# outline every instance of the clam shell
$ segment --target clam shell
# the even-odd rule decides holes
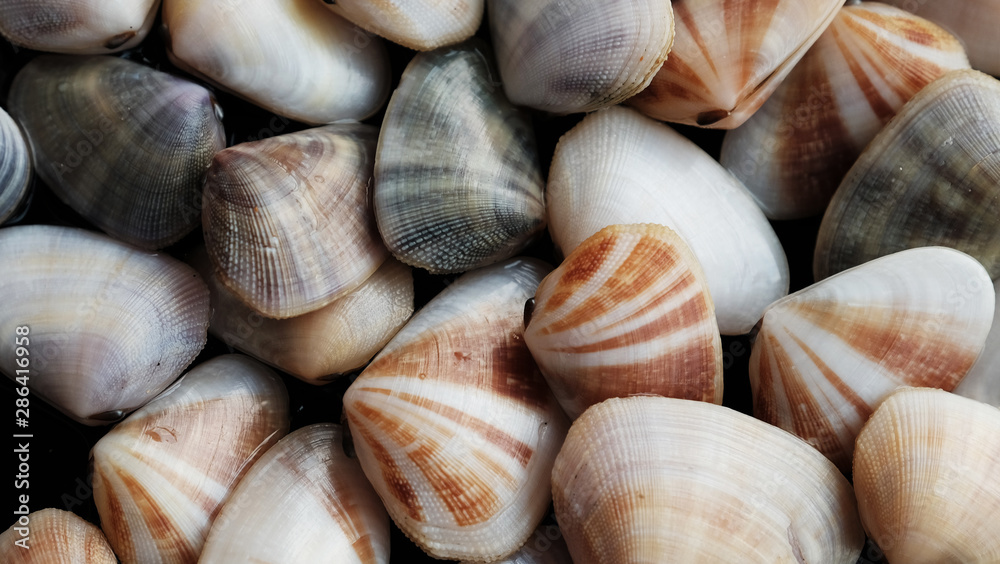
[[[922,389],[904,389],[896,392],[884,401],[859,434],[854,462],[854,481],[860,515],[866,531],[885,553],[888,561],[911,564],[984,563],[1000,561],[1000,486],[996,479],[1000,466],[1000,415],[996,408],[940,390]]]
[[[226,562],[252,562],[256,564],[303,563],[317,564],[328,563],[389,564],[389,521],[384,507],[366,479],[357,461],[346,456],[342,448],[343,435],[341,426],[324,423],[304,427],[284,437],[257,460],[235,488],[213,524],[198,563],[203,564]]]
[[[368,199],[368,190],[374,159],[376,129],[370,125],[338,124],[237,145],[217,153],[208,170],[204,193],[203,229],[206,247],[221,281],[250,307],[266,316],[276,318],[294,317],[319,309],[356,288],[380,266],[388,254],[380,239]]]
[[[32,60],[19,72],[10,90],[9,109],[30,138],[38,174],[62,200],[90,222],[117,239],[148,249],[162,248],[179,240],[200,223],[201,182],[213,155],[225,146],[224,131],[214,99],[204,87],[121,58],[101,57],[43,56]]]
[[[480,26],[484,10],[484,0],[390,0],[382,2],[372,2],[368,0],[323,0],[329,9],[364,29],[411,49],[425,51],[460,42],[472,36]]]
[[[32,393],[49,402],[74,419],[89,425],[107,424],[146,403],[175,379],[206,344],[209,319],[209,293],[204,283],[191,268],[169,257],[145,252],[98,234],[72,228],[48,226],[17,226],[0,230],[0,262],[6,270],[0,278],[0,295],[5,296],[5,306],[0,313],[0,329],[13,337],[16,327],[28,327],[29,381]],[[15,338],[0,341],[0,368],[12,380],[18,371]]]
[[[9,528],[0,535],[0,560],[9,564],[116,564],[118,561],[100,529],[71,512],[50,508],[46,508],[21,517]]]
[[[350,387],[344,397],[344,409],[360,463],[398,527],[421,548],[436,558],[484,561],[497,560],[519,549],[542,519],[549,503],[551,465],[569,424],[534,363],[521,335],[523,306],[549,267],[529,259],[517,259],[467,273],[433,299],[398,333]]]
[[[996,302],[992,325],[982,354],[965,377],[953,391],[956,394],[1000,407],[1000,298]],[[1000,280],[994,283],[994,294],[1000,297]]]
[[[6,112],[0,109],[0,224],[12,219],[24,208],[29,198],[32,175],[32,157],[26,140],[19,126]]]
[[[970,67],[961,44],[955,37],[933,23],[882,3],[866,3],[844,6],[828,28],[766,102],[746,123],[726,134],[720,161],[749,188],[764,212],[770,219],[796,219],[822,213],[843,177],[865,147],[904,104],[923,87],[950,70]]]
[[[908,248],[936,245],[952,247],[972,255],[984,265],[993,278],[1000,278],[1000,103],[1000,81],[972,70],[955,70],[936,80],[911,99],[865,149],[834,195],[821,224],[814,257],[814,273],[817,280],[872,259]]]
[[[496,561],[492,564],[573,564],[562,533],[556,524],[541,524],[525,544],[516,552],[505,558]],[[463,561],[463,564],[472,564],[473,561]]]
[[[996,76],[1000,74],[1000,44],[997,40],[997,27],[1000,22],[1000,5],[994,0],[955,0],[948,2],[901,0],[885,0],[887,4],[895,5],[939,24],[957,35],[963,41],[973,68]]]
[[[740,125],[760,107],[832,21],[843,3],[839,0],[766,0],[678,0],[673,3],[676,31],[674,45],[666,62],[646,89],[628,103],[655,119],[705,127],[731,129]]]
[[[708,403],[661,397],[612,398],[589,409],[574,423],[557,458],[552,475],[555,512],[575,563],[735,562],[768,564],[813,562],[855,564],[865,543],[851,486],[829,461],[789,434],[733,410]]]
[[[724,334],[742,334],[751,330],[769,304],[788,293],[789,277],[787,261],[776,234],[743,185],[701,149],[670,128],[627,108],[611,108],[591,114],[559,140],[552,163],[546,197],[549,216],[549,229],[555,243],[566,254],[602,228],[612,224],[654,223],[668,226],[682,236],[702,265],[713,297],[720,330]]]
[[[488,0],[489,19],[504,89],[512,102],[555,113],[585,112],[617,104],[646,88],[667,57],[673,43],[674,25],[671,2],[652,0],[590,0],[571,2],[556,0],[538,0],[531,2],[515,0]]]
[[[485,44],[470,42],[462,45],[419,54],[410,62],[387,108],[379,139],[373,197],[379,230],[389,250],[403,262],[436,273],[466,271],[512,257],[545,227],[544,188],[531,125],[526,116],[510,104],[494,82]]]
[[[345,119],[363,119],[372,115],[382,106],[389,93],[390,78],[388,57],[381,40],[329,11],[317,0],[165,0],[163,4],[163,24],[166,30],[168,55],[175,65],[272,112],[309,124],[323,124]]]
[[[159,0],[5,0],[0,6],[0,33],[13,44],[36,50],[79,55],[84,54],[104,54],[134,48],[144,40],[151,28],[160,7]]]
[[[574,420],[589,406],[609,398],[640,394],[653,394],[722,404],[723,372],[721,341],[707,282],[696,257],[677,234],[662,225],[616,225],[603,229],[580,245],[539,286],[523,338],[565,412]]]
[[[174,562],[196,563],[213,520],[236,484],[258,458],[289,431],[288,398],[280,377],[251,358],[238,355],[223,355],[197,366],[163,393],[108,432],[91,450],[94,498],[105,534],[122,562],[148,564]]]
[[[976,260],[951,248],[931,247],[904,251],[872,261],[839,274],[776,302],[766,311],[750,358],[750,375],[754,398],[754,416],[804,438],[845,471],[849,470],[856,435],[875,407],[898,386],[920,386],[953,389],[970,369],[982,350],[993,319],[994,293],[989,276]]]
[[[409,319],[414,310],[414,287],[411,269],[392,259],[388,260],[358,288],[324,307],[301,316],[283,320],[265,318],[241,302],[213,273],[211,263],[204,249],[199,249],[189,260],[208,283],[213,311],[209,332],[230,346],[309,383],[320,385],[327,383],[332,377],[361,367],[369,361]]]

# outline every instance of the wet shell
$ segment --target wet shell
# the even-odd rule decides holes
[[[992,326],[982,354],[959,385],[954,389],[954,393],[989,404],[1000,407],[1000,298],[996,302]],[[996,296],[1000,296],[1000,280],[994,283],[994,291]],[[976,282],[970,280],[969,284],[971,292],[971,286]]]
[[[403,262],[436,273],[466,271],[512,257],[545,227],[544,188],[532,130],[527,117],[509,103],[494,81],[485,45],[478,41],[415,56],[408,66],[386,112],[382,126],[375,169],[374,205],[379,229],[388,249]]]
[[[268,317],[283,318],[297,316],[321,308],[358,287],[382,264],[388,254],[379,236],[368,199],[377,131],[370,125],[342,124],[318,128],[237,145],[217,153],[209,169],[204,191],[203,229],[206,247],[220,279],[249,306]]]
[[[952,71],[923,89],[901,109],[897,116],[876,136],[849,171],[831,201],[820,227],[814,259],[814,273],[817,280],[880,256],[915,247],[937,245],[956,248],[978,259],[994,278],[1000,278],[1000,106],[1000,81],[972,70]]]
[[[617,104],[646,88],[662,65],[673,44],[674,26],[671,2],[663,0],[591,0],[572,2],[556,0],[538,0],[531,2],[515,0],[489,0],[489,19],[504,89],[513,103],[556,113],[586,112]]]
[[[997,39],[997,27],[1000,23],[1000,5],[994,0],[953,0],[949,2],[903,0],[886,0],[887,3],[915,13],[939,24],[957,35],[963,41],[973,68],[994,75],[1000,75],[1000,43]]]
[[[562,534],[557,525],[553,524],[543,524],[538,527],[532,536],[517,552],[503,559],[494,561],[494,564],[573,564]],[[463,561],[463,564],[472,564],[473,561]]]
[[[381,40],[329,11],[318,0],[164,0],[163,21],[167,36],[168,55],[175,65],[277,114],[310,124],[323,124],[345,119],[363,119],[375,113],[383,104],[389,93],[390,82],[388,57]]]
[[[23,210],[29,197],[32,177],[32,159],[27,142],[21,130],[17,124],[6,112],[0,109],[0,224],[12,219]]]
[[[720,330],[724,334],[742,334],[751,330],[769,304],[787,294],[789,279],[787,260],[775,233],[743,185],[701,149],[670,128],[625,108],[611,108],[591,114],[559,140],[550,170],[547,197],[550,233],[556,245],[567,254],[589,237],[610,224],[653,223],[669,226],[684,239],[700,262],[710,286]]]
[[[170,388],[107,433],[91,450],[94,496],[103,530],[123,563],[196,563],[215,515],[228,498],[233,487],[259,457],[289,431],[287,393],[278,375],[250,358],[237,355],[223,355],[197,366]]]
[[[502,558],[518,549],[541,521],[549,504],[551,465],[569,424],[533,361],[522,337],[523,306],[549,268],[537,261],[520,258],[465,274],[426,305],[390,342],[348,390],[344,398],[344,409],[360,462],[398,527],[424,550],[436,558],[488,561]]]
[[[866,531],[885,553],[888,561],[910,564],[984,564],[1000,561],[1000,486],[996,479],[1000,469],[1000,413],[996,408],[940,390],[922,389],[905,389],[896,392],[883,402],[859,434],[854,464],[854,481],[860,515]]]
[[[574,420],[589,406],[612,397],[653,394],[722,404],[723,368],[720,336],[706,279],[695,256],[675,232],[658,224],[609,226],[586,240],[540,283],[523,338],[565,412]]]
[[[38,174],[64,202],[96,226],[118,239],[148,249],[162,248],[181,239],[199,224],[201,182],[213,155],[226,146],[219,111],[211,94],[199,85],[121,58],[103,57],[42,56],[33,60],[18,73],[10,93],[10,110],[30,138]]]
[[[846,172],[877,133],[916,92],[948,71],[969,66],[963,48],[954,36],[928,21],[882,3],[865,3],[843,7],[835,20],[756,114],[740,127],[726,134],[720,162],[745,183],[769,219],[796,219],[822,213]]]
[[[104,54],[133,48],[140,44],[151,29],[160,5],[159,0],[5,0],[0,6],[0,33],[13,44],[36,50],[72,54]]]
[[[673,3],[676,31],[674,46],[666,62],[647,88],[629,102],[644,113],[661,120],[707,127],[730,129],[739,126],[760,107],[832,21],[843,2],[839,0],[738,0],[678,0]]]
[[[379,2],[368,0],[324,0],[328,7],[335,13],[351,21],[364,29],[411,49],[428,50],[462,41],[472,36],[480,26],[484,10],[484,0],[386,0]]]
[[[414,310],[414,287],[411,269],[392,259],[387,259],[378,270],[354,291],[315,311],[290,319],[276,320],[263,317],[244,304],[214,276],[208,256],[202,248],[189,261],[202,275],[210,288],[213,313],[209,332],[226,344],[309,383],[323,385],[338,375],[363,367],[409,319]]]
[[[735,411],[711,404],[663,397],[614,398],[592,407],[575,421],[556,460],[552,478],[555,513],[576,564],[680,562],[801,563],[855,564],[865,543],[851,486],[835,467],[814,450],[787,433]]]
[[[342,448],[343,435],[341,426],[325,423],[304,427],[286,436],[262,455],[241,480],[215,520],[198,563],[203,564],[230,562],[252,562],[256,564],[302,563],[317,564],[328,563],[389,564],[389,521],[385,509],[364,475],[357,461],[346,456]]]
[[[0,262],[6,271],[0,278],[0,292],[6,303],[0,314],[0,329],[13,337],[0,342],[0,364],[5,375],[14,379],[18,368],[14,334],[26,337],[23,344],[30,353],[30,386],[33,394],[49,402],[74,419],[89,425],[108,424],[147,402],[176,379],[206,344],[209,319],[209,293],[204,283],[191,268],[167,256],[144,252],[99,234],[71,228],[48,226],[16,226],[0,230]],[[17,334],[16,327],[27,327]]]
[[[904,251],[872,261],[839,274],[776,302],[766,311],[750,358],[750,376],[753,389],[755,416],[796,434],[814,446],[846,472],[849,468],[856,435],[875,407],[899,386],[917,386],[953,389],[969,370],[981,352],[992,322],[995,295],[988,274],[976,260],[952,249],[931,247]]]
[[[100,529],[71,512],[51,508],[47,508],[17,518],[18,520],[0,536],[0,559],[7,564],[117,564],[117,559]]]

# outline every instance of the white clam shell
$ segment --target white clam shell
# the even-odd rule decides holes
[[[1000,407],[1000,299],[997,299],[992,325],[988,336],[982,354],[965,377],[953,391],[956,394]],[[1000,296],[1000,279],[994,283],[994,291],[996,296]]]
[[[7,564],[116,564],[118,561],[100,529],[71,512],[52,508],[46,508],[26,515],[27,524],[20,523],[20,518],[9,528],[0,535],[0,560]]]
[[[493,564],[573,564],[562,533],[556,524],[541,524],[525,544],[516,552],[507,557],[493,562]],[[463,564],[473,564],[474,561],[463,561]]]
[[[364,29],[411,49],[424,51],[459,42],[471,37],[481,25],[484,9],[484,0],[387,0],[376,2],[369,0],[323,0],[333,12],[353,22]]]
[[[13,44],[37,50],[70,54],[104,54],[133,48],[143,41],[148,34],[159,11],[160,0],[5,0],[0,6],[0,33]]]
[[[24,207],[29,196],[32,177],[32,157],[26,140],[19,126],[4,110],[0,108],[0,224],[12,219]]]
[[[561,138],[553,159],[547,190],[549,229],[555,243],[567,255],[584,240],[609,224],[654,223],[665,225],[678,232],[698,258],[708,281],[722,334],[742,334],[750,331],[768,305],[787,293],[789,281],[787,261],[778,238],[744,186],[700,148],[670,128],[627,108],[611,108],[591,114]]]

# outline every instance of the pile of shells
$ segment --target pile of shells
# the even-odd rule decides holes
[[[994,0],[895,2],[756,0],[147,0],[135,2],[8,0],[0,8],[0,170],[0,369],[14,424],[16,511],[0,541],[3,562],[276,563],[463,561],[532,564],[695,562],[991,563],[1000,561],[1000,289],[1000,81],[1000,13]]]

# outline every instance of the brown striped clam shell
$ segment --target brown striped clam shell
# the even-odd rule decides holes
[[[78,55],[89,54],[105,54],[133,48],[140,44],[148,34],[159,11],[160,0],[5,0],[0,6],[0,33],[13,44],[36,50]]]
[[[952,32],[962,40],[973,68],[995,76],[1000,75],[1000,41],[997,41],[997,28],[1000,23],[1000,4],[994,0],[952,0],[947,2],[920,0],[885,0],[886,4],[891,4],[937,23]]]
[[[524,337],[530,351],[565,412],[573,420],[590,406],[612,397],[646,394],[722,403],[723,367],[720,336],[708,285],[699,263],[682,238],[664,225],[610,225],[584,241],[539,285]]]
[[[0,535],[0,560],[7,564],[117,564],[117,559],[100,529],[73,513],[53,508],[47,508],[25,515],[17,516],[14,524]],[[30,502],[30,494],[25,494]]]

